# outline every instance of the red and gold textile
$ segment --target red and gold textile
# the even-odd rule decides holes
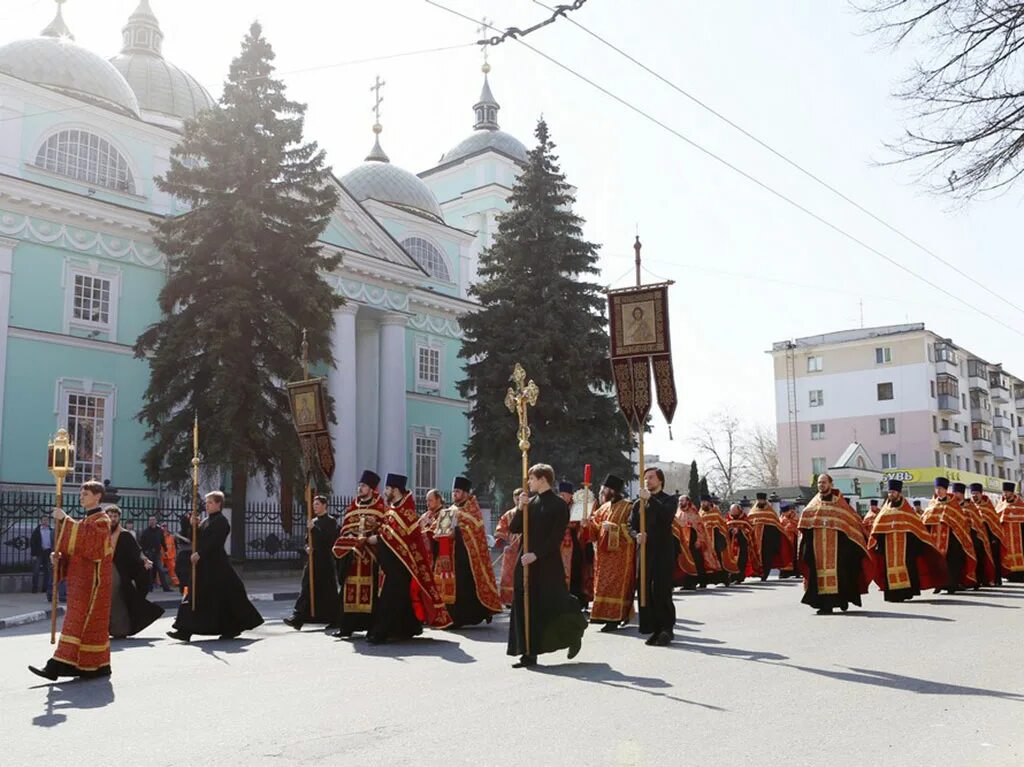
[[[672,529],[673,534],[679,542],[680,550],[676,560],[674,571],[674,580],[678,581],[684,576],[697,577],[698,572],[691,548],[691,544],[697,535],[697,531],[687,520],[687,513],[678,509],[673,520]]]
[[[376,533],[383,519],[386,507],[382,497],[375,492],[365,501],[355,498],[345,512],[338,536],[332,549],[335,558],[340,559],[350,554],[342,598],[343,610],[348,613],[372,613],[377,584],[373,582],[375,555],[372,547],[366,543],[366,538]]]
[[[1021,528],[1024,523],[1024,500],[1018,495],[1014,495],[1010,500],[1003,499],[997,507],[1004,533],[1005,541],[1002,560],[1002,568],[1004,575],[1024,573],[1024,533]]]
[[[875,521],[878,515],[878,512],[870,508],[869,510],[862,519],[862,524],[866,538],[870,538]]]
[[[1000,521],[999,514],[996,509],[991,500],[987,495],[983,495],[981,501],[976,504],[982,516],[983,521],[989,533],[999,541],[1002,547],[1006,547],[1006,542],[1005,531]]]
[[[941,554],[934,546],[933,532],[925,526],[909,501],[902,497],[900,505],[894,505],[887,499],[874,519],[874,524],[869,538],[868,545],[874,565],[874,581],[882,591],[912,588],[907,557],[907,536],[911,534],[921,541],[925,550],[915,561],[921,589],[941,587],[946,583],[946,567]],[[884,535],[884,567],[881,554],[875,550],[878,544],[875,535]]]
[[[454,504],[457,517],[457,525],[461,533],[462,540],[468,556],[473,576],[477,598],[482,606],[496,613],[501,613],[502,607],[489,551],[482,513],[475,496],[471,496],[461,504]]]
[[[519,559],[521,542],[521,534],[514,534],[510,532],[510,523],[516,512],[515,507],[503,513],[499,520],[494,536],[496,541],[504,543],[504,549],[502,553],[499,592],[502,604],[510,607],[514,600],[514,574],[516,563]]]
[[[411,576],[410,595],[414,612],[420,621],[436,628],[444,628],[451,625],[452,621],[445,608],[443,600],[435,584],[430,564],[431,557],[426,538],[421,529],[412,492],[406,494],[399,503],[389,505],[377,533],[381,545],[386,545],[402,563]]]
[[[173,586],[178,586],[180,582],[176,574],[176,545],[174,537],[170,532],[164,532],[164,538],[165,548],[162,557],[163,564],[168,573],[170,579]]]
[[[985,585],[994,585],[997,576],[996,569],[997,565],[995,561],[986,527],[980,506],[971,499],[965,499],[962,508],[971,530],[982,544],[983,560],[977,562],[976,575],[980,584]]]
[[[770,505],[762,508],[755,505],[748,514],[747,519],[753,527],[755,541],[759,552],[763,557],[763,535],[766,527],[773,527],[779,530],[780,536],[780,546],[772,561],[763,564],[770,568],[777,568],[781,570],[795,570],[795,561],[796,515],[791,512],[785,512],[792,515],[792,523],[787,525],[785,518],[778,517]]]
[[[805,508],[801,514],[798,526],[804,535],[812,535],[816,572],[812,574],[807,571],[806,562],[799,563],[806,582],[811,576],[815,577],[819,595],[839,594],[838,570],[839,532],[843,533],[849,540],[864,551],[865,556],[861,559],[862,568],[858,578],[859,593],[867,593],[872,577],[872,565],[861,518],[850,506],[838,491],[834,490],[828,501],[818,493]]]
[[[964,570],[959,580],[962,586],[971,586],[977,583],[977,559],[970,533],[970,524],[958,502],[951,495],[941,499],[934,497],[921,517],[923,524],[935,528],[933,534],[936,547],[945,557],[948,551],[950,534],[954,535],[963,549],[966,557]]]
[[[734,574],[738,573],[739,568],[736,557],[736,552],[729,535],[727,525],[720,511],[717,506],[707,511],[701,509],[700,514],[705,531],[706,539],[711,545],[711,549],[716,553],[720,563],[718,569]],[[719,552],[715,545],[715,535],[716,531],[723,536],[728,545]]]
[[[753,525],[744,517],[729,517],[726,521],[727,528],[730,535],[730,539],[733,543],[733,549],[737,557],[737,566],[738,568],[739,545],[739,535],[747,540],[747,561],[745,571],[739,575],[748,577],[761,574],[761,564],[760,547],[755,537]]]
[[[97,510],[79,521],[67,516],[61,524],[60,533],[53,550],[61,555],[61,563],[67,590],[67,608],[63,621],[59,643],[53,657],[82,671],[92,671],[110,665],[109,625],[112,596],[112,548],[110,530],[110,519],[104,511]]]
[[[609,502],[604,504],[584,522],[590,539],[595,541],[593,601],[590,617],[592,621],[628,621],[633,612],[633,597],[635,586],[635,566],[636,550],[629,526],[632,504],[627,499],[613,503]],[[604,523],[609,523],[611,527],[604,530]]]

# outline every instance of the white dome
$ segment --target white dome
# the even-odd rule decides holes
[[[488,150],[493,150],[510,157],[520,163],[525,163],[527,159],[527,149],[524,144],[513,136],[501,130],[491,130],[483,129],[475,132],[462,141],[442,156],[441,163],[446,163],[461,159]]]
[[[371,199],[390,204],[443,223],[443,215],[437,200],[424,182],[413,173],[391,164],[387,156],[381,148],[378,140],[363,164],[350,171],[341,178],[341,183],[352,196],[360,202]],[[374,131],[379,135],[379,124]]]

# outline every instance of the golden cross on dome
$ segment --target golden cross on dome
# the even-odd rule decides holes
[[[481,19],[481,23],[476,30],[479,35],[481,35],[481,39],[486,41],[481,43],[483,58],[483,68],[486,74],[490,69],[488,61],[488,49],[490,46],[490,38],[486,36],[490,31],[493,20],[489,19],[486,16]]]

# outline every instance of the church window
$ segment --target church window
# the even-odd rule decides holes
[[[429,274],[436,279],[447,282],[452,282],[450,272],[446,260],[438,248],[423,238],[417,237],[409,237],[401,243],[406,252]]]
[[[109,324],[110,314],[111,280],[83,274],[74,274],[73,319],[105,326]]]
[[[417,385],[436,389],[440,383],[440,349],[420,345],[417,349]]]
[[[51,136],[38,151],[35,164],[42,169],[89,184],[131,194],[135,194],[135,184],[126,158],[106,140],[90,132],[76,129],[68,129]]]
[[[438,439],[434,437],[415,435],[414,440],[414,491],[417,501],[425,501],[426,493],[431,489],[436,487],[438,483]]]

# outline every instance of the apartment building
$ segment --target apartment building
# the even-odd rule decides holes
[[[864,468],[881,470],[883,479],[901,478],[909,485],[908,494],[925,495],[938,474],[965,482],[982,482],[989,491],[998,491],[1003,480],[1021,481],[1024,460],[1024,381],[1004,370],[999,362],[990,362],[917,323],[834,332],[774,343],[769,353],[773,356],[780,472],[780,480],[802,485],[836,464],[852,442],[862,444]]]

